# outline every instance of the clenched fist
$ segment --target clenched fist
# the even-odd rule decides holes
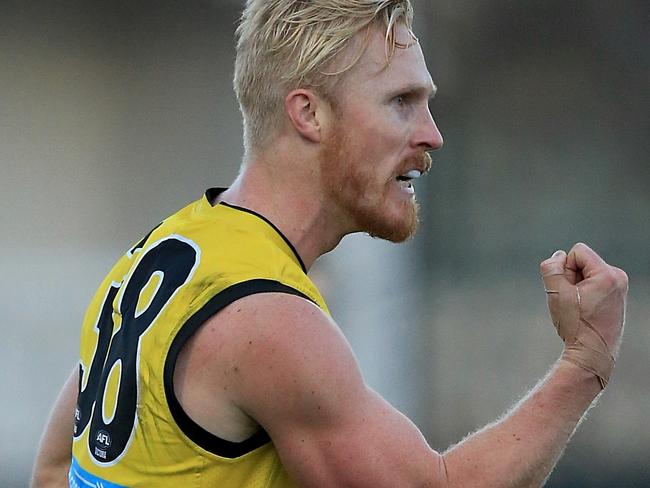
[[[552,320],[565,345],[562,358],[579,366],[597,376],[603,389],[607,384],[611,374],[621,341],[625,317],[625,308],[628,285],[628,278],[625,272],[618,268],[609,265],[596,253],[585,244],[577,243],[567,255],[564,251],[557,251],[548,259],[542,262],[540,267],[548,299],[548,306]]]

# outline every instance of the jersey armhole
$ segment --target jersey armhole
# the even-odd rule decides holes
[[[262,279],[255,279],[233,285],[215,295],[183,324],[172,342],[165,361],[164,372],[164,387],[168,405],[173,418],[183,433],[193,442],[203,449],[218,456],[231,459],[239,457],[252,451],[272,441],[267,433],[262,429],[246,440],[239,442],[234,442],[223,439],[207,431],[191,419],[183,409],[175,394],[173,386],[173,376],[178,356],[183,346],[202,324],[215,314],[238,299],[251,295],[261,293],[285,293],[301,297],[315,303],[312,299],[303,293],[289,286],[274,280]]]

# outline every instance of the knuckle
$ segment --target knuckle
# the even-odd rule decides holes
[[[603,274],[603,280],[606,286],[612,288],[616,287],[617,285],[617,277],[615,272],[610,266]]]
[[[558,261],[552,258],[550,258],[540,263],[540,272],[542,276],[545,276],[558,273],[561,266]]]
[[[553,260],[552,258],[547,258],[540,263],[540,269],[542,270],[552,266]]]
[[[604,275],[604,279],[607,286],[617,289],[622,290],[626,290],[628,286],[629,281],[628,276],[624,271],[619,268],[613,266],[609,266],[608,270]]]
[[[581,242],[577,242],[573,247],[573,250],[576,251],[582,251],[589,248],[585,243]]]
[[[615,275],[616,273],[617,278],[617,282],[619,289],[626,290],[628,289],[629,285],[629,278],[627,273],[623,270],[619,268],[615,267],[613,267]]]

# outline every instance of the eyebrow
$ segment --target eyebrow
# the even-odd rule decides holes
[[[391,97],[397,96],[401,94],[423,95],[426,93],[428,93],[427,97],[430,102],[435,96],[437,92],[437,87],[434,83],[431,91],[430,87],[425,85],[419,84],[410,84],[396,90],[392,93]]]

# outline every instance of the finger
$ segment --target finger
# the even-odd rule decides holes
[[[575,285],[584,280],[584,275],[583,277],[582,272],[577,269],[577,265],[573,255],[571,260],[567,255],[567,260],[565,266],[565,276],[568,282]]]
[[[540,264],[540,271],[547,293],[557,293],[562,285],[562,284],[566,282],[565,273],[565,267],[567,256],[563,250],[558,250],[549,258],[544,261]]]
[[[570,251],[567,257],[566,264],[567,272],[570,277],[574,272],[577,283],[581,277],[588,278],[594,274],[598,270],[608,265],[595,251],[593,251],[590,247],[583,243],[576,243]]]

